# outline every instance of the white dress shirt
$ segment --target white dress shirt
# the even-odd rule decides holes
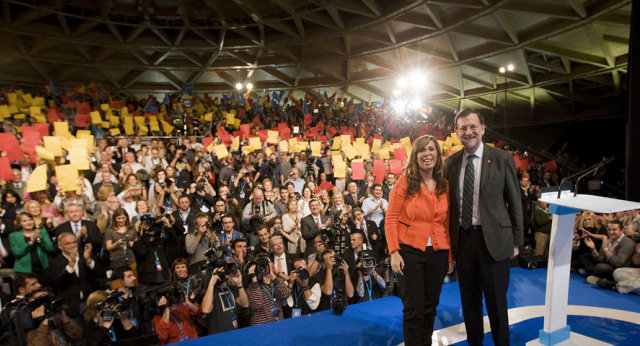
[[[483,142],[474,153],[463,152],[463,157],[459,180],[459,206],[462,211],[462,205],[464,185],[464,177],[469,155],[473,154],[477,156],[473,161],[475,173],[474,184],[473,204],[472,225],[482,225],[481,220],[479,206],[480,183],[483,158],[484,143]],[[460,222],[462,222],[462,213],[460,213]]]

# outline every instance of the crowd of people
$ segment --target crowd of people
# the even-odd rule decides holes
[[[383,177],[374,175],[373,158],[364,161],[364,179],[353,179],[349,164],[345,176],[336,178],[331,156],[331,137],[317,157],[308,150],[290,152],[265,142],[262,149],[247,153],[241,150],[249,138],[243,138],[238,149],[222,159],[207,150],[201,138],[194,135],[170,138],[108,136],[98,125],[90,128],[96,136],[88,170],[80,171],[77,191],[63,191],[54,170],[49,168],[45,190],[27,192],[27,182],[35,167],[28,157],[12,162],[13,181],[1,181],[0,276],[12,283],[10,292],[0,292],[2,307],[14,309],[28,345],[82,344],[99,345],[151,335],[163,344],[333,309],[339,315],[346,306],[394,294],[411,303],[410,293],[401,292],[403,267],[409,266],[410,246],[425,247],[428,239],[398,238],[398,223],[389,234],[385,229],[390,213],[397,220],[404,209],[393,199],[406,190],[422,186],[417,176],[424,148],[433,145],[439,159],[444,159],[436,137],[423,136],[409,119],[393,122],[383,113],[354,113],[323,107],[307,121],[299,108],[271,108],[250,114],[242,121],[256,125],[250,132],[272,128],[282,121],[302,133],[321,121],[336,127],[351,125],[364,139],[376,134],[388,140],[409,136],[415,144],[401,174],[392,173],[386,159]],[[582,213],[577,221],[574,248],[575,268],[602,287],[639,293],[640,262],[639,211],[613,215]],[[537,201],[540,188],[557,185],[560,172],[549,172],[539,160],[519,176],[524,228],[521,253],[545,257],[551,228],[547,205]],[[447,273],[455,275],[447,226],[428,237],[429,246],[444,251],[427,259],[440,262],[439,271],[427,280],[441,285]],[[199,133],[209,136],[223,126],[222,114],[215,113],[211,122],[199,122]],[[450,190],[441,174],[433,187],[427,177],[423,187],[439,196]],[[3,337],[10,342],[20,335],[9,327]],[[5,132],[13,131],[25,123],[18,120],[4,127]],[[73,114],[68,113],[69,131],[75,133]],[[38,161],[52,168],[61,161],[55,162]],[[429,300],[434,316],[437,300]],[[406,182],[412,168],[414,182]],[[317,136],[328,136],[322,128]],[[342,160],[350,161],[342,151]],[[444,223],[444,213],[437,220]]]

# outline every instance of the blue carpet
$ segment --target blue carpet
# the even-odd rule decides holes
[[[402,302],[394,296],[373,301],[349,306],[342,316],[335,316],[332,311],[325,311],[302,317],[234,331],[187,341],[186,345],[236,344],[245,345],[396,345],[402,342]],[[617,345],[635,345],[640,335],[640,325],[604,318],[585,316],[568,316],[572,331]],[[587,283],[583,277],[577,274],[571,274],[569,304],[611,308],[636,312],[640,312],[640,297],[636,295],[625,295],[601,289]],[[547,269],[527,270],[514,267],[511,272],[511,280],[508,297],[509,308],[538,305],[544,305]],[[435,325],[435,329],[445,328],[463,322],[459,296],[459,287],[456,282],[443,287]],[[539,317],[511,325],[511,345],[521,345],[536,338],[543,324],[543,318]],[[492,345],[491,336],[489,332],[485,336],[485,345]],[[465,341],[455,345],[466,345]]]

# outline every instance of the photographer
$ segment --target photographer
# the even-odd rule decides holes
[[[233,186],[234,196],[239,202],[242,207],[246,206],[247,203],[249,203],[251,192],[253,189],[253,182],[249,171],[243,168],[239,172],[237,176],[234,181]]]
[[[137,279],[132,269],[127,267],[122,267],[115,270],[112,275],[111,287],[119,292],[120,292],[119,301],[123,301],[127,299],[135,299],[130,306],[128,317],[136,328],[141,331],[141,334],[148,334],[152,333],[151,324],[147,321],[143,321],[138,301],[141,293],[137,288]]]
[[[153,289],[169,279],[169,260],[166,249],[166,245],[179,244],[179,239],[175,236],[174,232],[170,231],[171,226],[170,215],[164,214],[153,218],[143,218],[141,224],[141,235],[132,247],[136,258],[139,282],[141,291],[146,292]]]
[[[185,242],[186,251],[190,257],[189,265],[193,265],[207,260],[207,257],[203,254],[210,248],[219,248],[221,244],[215,232],[212,228],[212,225],[207,214],[200,212],[195,216],[194,225],[195,232],[186,235]]]
[[[298,168],[293,167],[290,172],[289,174],[289,178],[285,181],[285,185],[288,189],[287,183],[291,182],[294,186],[294,192],[298,194],[302,194],[302,191],[305,185],[305,180],[299,177],[299,172]]]
[[[245,264],[247,257],[247,239],[242,238],[231,241],[231,250],[232,256],[230,259],[232,263],[236,264],[239,268],[243,268]]]
[[[191,184],[194,185],[195,183],[195,192],[191,188],[189,196],[191,200],[191,206],[200,212],[209,213],[211,212],[211,207],[215,204],[214,196],[216,195],[215,191],[211,185],[208,180],[208,171],[204,171],[195,181],[196,182]]]
[[[274,153],[270,153],[269,160],[262,165],[259,170],[254,179],[254,183],[261,182],[267,178],[271,180],[274,188],[280,188],[281,184],[283,180],[281,169],[277,159],[277,155]]]
[[[118,297],[112,295],[105,291],[99,290],[90,294],[87,300],[87,309],[84,314],[85,327],[84,336],[84,341],[87,346],[91,346],[108,345],[114,342],[137,337],[142,334],[133,323],[128,309],[122,310],[118,307]]]
[[[209,335],[220,333],[238,328],[238,318],[239,312],[237,307],[249,308],[249,298],[244,288],[241,271],[236,268],[235,273],[227,273],[225,269],[219,267],[214,269],[202,302],[202,311],[206,316],[209,327]]]
[[[266,255],[260,254],[254,259],[254,263],[248,267],[248,278],[250,283],[247,292],[250,299],[251,317],[251,326],[259,325],[284,319],[282,306],[282,302],[290,296],[290,292],[285,281],[277,278],[273,264]]]
[[[386,287],[386,282],[388,282],[388,272],[383,267],[385,278],[376,271],[376,263],[371,250],[364,250],[356,265],[357,271],[358,269],[356,291],[357,295],[355,299],[356,303],[367,301],[380,298],[384,292]]]
[[[234,221],[232,216],[228,214],[222,215],[223,228],[223,232],[217,235],[220,245],[224,246],[223,255],[224,259],[226,260],[231,257],[231,241],[238,239],[245,238],[241,232],[234,230]]]
[[[256,256],[261,253],[264,253],[271,257],[271,249],[269,239],[270,241],[271,233],[266,225],[261,225],[257,227],[256,232],[258,236],[259,243],[254,246],[253,255]]]
[[[322,295],[320,285],[315,279],[310,277],[305,259],[300,258],[296,258],[293,263],[295,269],[290,273],[289,288],[291,291],[291,295],[287,300],[287,304],[290,308],[292,313],[292,317],[297,317],[308,314],[314,311],[318,308],[320,301]]]
[[[328,244],[335,252],[339,254],[343,254],[350,246],[350,235],[353,231],[351,225],[348,209],[344,209],[338,212],[333,216],[334,221],[331,228],[333,235],[333,241]]]
[[[336,297],[341,306],[343,310],[347,304],[347,299],[354,297],[354,287],[350,278],[349,271],[349,265],[340,256],[336,256],[334,250],[328,249],[321,253],[322,263],[322,267],[316,273],[314,277],[321,286],[322,297],[317,311],[329,310],[333,306],[335,311],[336,306]],[[338,258],[340,264],[337,264],[336,257]],[[334,304],[331,303],[334,299]]]
[[[265,201],[263,191],[259,189],[255,189],[253,192],[253,200],[244,207],[242,218],[243,226],[245,230],[245,233],[248,237],[250,245],[254,245],[258,243],[258,240],[254,230],[261,224],[268,224],[277,214],[275,208],[271,202]]]
[[[43,289],[35,291],[29,299],[29,303],[23,312],[21,317],[26,334],[27,345],[32,346],[43,346],[66,345],[72,342],[76,342],[82,340],[83,331],[73,320],[69,318],[62,308],[58,301],[54,301],[52,295]]]
[[[211,218],[211,222],[213,226],[213,230],[217,233],[222,232],[223,228],[222,221],[221,217],[226,213],[226,202],[219,198],[214,202],[213,211],[213,215]]]
[[[172,303],[173,297],[168,300],[166,295],[162,295],[157,302],[158,307],[163,313],[153,316],[153,324],[158,335],[158,340],[161,345],[197,338],[198,336],[192,317],[202,314],[200,308],[196,303],[192,303],[184,294],[184,303]]]

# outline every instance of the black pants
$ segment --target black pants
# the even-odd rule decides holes
[[[471,231],[460,229],[459,250],[457,256],[457,268],[464,319],[467,333],[467,340],[469,345],[482,345],[484,336],[482,299],[484,294],[493,338],[495,346],[509,345],[509,326],[507,310],[507,294],[510,272],[510,260],[495,261],[488,252],[481,228]]]
[[[405,266],[403,270],[404,275],[398,277],[398,283],[401,289],[401,296],[403,303],[403,326],[404,342],[406,346],[419,345],[430,345],[435,317],[444,278],[447,271],[449,250],[434,251],[432,247],[428,247],[424,252],[409,246],[401,244],[399,252],[403,259]]]

